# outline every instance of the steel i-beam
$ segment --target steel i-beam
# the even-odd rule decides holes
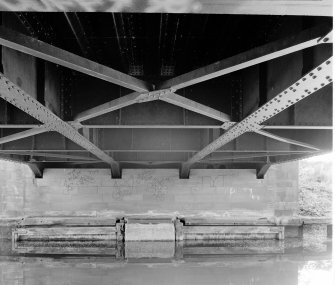
[[[204,105],[174,93],[172,89],[166,89],[143,93],[135,92],[113,100],[98,106],[92,108],[87,110],[80,113],[75,116],[74,121],[79,123],[86,120],[126,107],[134,104],[160,100],[168,103],[197,113],[220,121],[225,123],[230,122],[230,116],[226,114]],[[79,127],[82,127],[81,123]],[[220,128],[223,126],[219,126]]]
[[[312,145],[302,142],[287,138],[282,137],[271,133],[263,130],[256,130],[255,133],[268,137],[272,139],[276,140],[290,144],[296,145],[307,148],[319,151],[320,149]]]
[[[0,73],[0,97],[7,101],[36,119],[44,123],[44,128],[49,130],[56,131],[90,152],[103,161],[111,165],[112,173],[112,177],[119,178],[121,175],[119,165],[116,161],[83,136],[74,128],[69,124],[62,120],[48,109],[17,86]]]
[[[279,113],[303,99],[309,96],[332,82],[332,57],[331,57],[290,86],[240,122],[236,124],[226,131],[224,134],[191,157],[188,161],[182,164],[180,175],[181,178],[186,178],[189,176],[190,166],[241,135],[245,133],[259,130],[262,128],[261,124]]]
[[[0,138],[0,144],[2,144],[17,140],[40,134],[48,131],[47,129],[43,128],[34,128],[27,130],[13,134],[3,137]]]
[[[140,92],[147,91],[152,87],[143,81],[113,69],[98,63],[79,56],[36,39],[6,28],[0,26],[0,44],[10,48],[42,59],[83,73],[133,90]]]
[[[183,88],[224,75],[243,69],[289,54],[314,46],[321,44],[327,43],[330,41],[322,41],[329,32],[330,28],[326,26],[317,26],[303,31],[298,34],[266,44],[233,56],[187,73],[171,79],[164,82],[157,87],[162,88],[172,88],[176,90]]]

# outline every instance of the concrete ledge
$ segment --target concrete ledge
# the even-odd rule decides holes
[[[87,234],[90,228],[96,229],[101,228],[105,230],[110,227],[114,230],[111,239],[121,241],[157,241],[195,239],[223,240],[236,238],[243,239],[270,239],[272,238],[279,239],[282,234],[280,229],[284,228],[284,238],[298,238],[303,236],[303,230],[304,226],[315,224],[322,224],[327,225],[329,237],[332,233],[332,220],[328,218],[299,217],[280,219],[263,218],[255,219],[232,219],[234,218],[219,219],[179,218],[174,219],[165,217],[143,217],[117,218],[111,216],[101,217],[90,217],[74,216],[66,217],[62,216],[58,217],[53,216],[51,217],[28,217],[12,219],[0,219],[0,237],[3,239],[12,239],[12,230],[20,234],[29,231],[34,231],[36,233],[27,238],[38,238],[34,235],[44,236],[46,240],[49,235],[52,239],[52,232],[58,229],[64,233],[73,229],[83,229],[83,237],[77,236],[76,238],[90,239]],[[272,229],[267,232],[260,233],[265,229]],[[68,239],[68,236],[63,236],[64,240]],[[44,231],[49,231],[49,233],[42,234]],[[21,232],[17,231],[21,228]],[[246,232],[242,231],[248,229]]]
[[[13,244],[13,249],[15,253],[26,254],[36,254],[69,255],[98,255],[111,256],[116,257],[117,253],[116,245],[115,241],[113,242],[95,243],[90,241],[86,243],[82,242],[78,243],[72,242],[59,242],[55,243],[51,242],[17,242]]]
[[[175,241],[175,228],[173,223],[150,224],[136,224],[127,223],[125,226],[125,241]]]
[[[284,226],[244,226],[237,225],[231,226],[221,225],[223,226],[184,226],[182,229],[183,235],[183,239],[186,240],[190,239],[191,240],[203,239],[208,240],[237,240],[260,239],[278,239],[280,240],[284,238]]]
[[[61,226],[65,227],[78,226],[116,226],[116,218],[101,218],[89,217],[91,218],[83,217],[28,217],[18,222],[18,226]]]
[[[116,227],[51,227],[47,228],[43,227],[30,227],[28,228],[18,228],[13,231],[13,241],[112,241],[116,241]]]

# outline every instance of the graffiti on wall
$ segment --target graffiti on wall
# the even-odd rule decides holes
[[[0,11],[39,11],[43,12],[58,11],[94,12],[140,12],[159,13],[157,12],[180,13],[184,13],[199,12],[201,9],[201,3],[196,0],[14,0],[0,0]]]

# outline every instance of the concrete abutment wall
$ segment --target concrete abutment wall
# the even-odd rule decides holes
[[[111,179],[109,169],[94,169],[90,170],[72,169],[46,169],[42,179],[34,179],[28,169],[21,165],[17,168],[5,166],[1,168],[0,203],[0,217],[17,217],[33,215],[88,215],[131,216],[136,215],[149,216],[210,217],[214,218],[233,217],[258,217],[291,216],[298,210],[298,170],[297,163],[272,166],[266,175],[265,179],[256,179],[255,170],[236,170],[212,169],[192,170],[189,179],[179,179],[178,169],[160,169],[156,170],[134,169],[124,169],[122,179]]]
[[[30,172],[21,165],[14,170],[9,167],[2,168],[0,192],[1,196],[0,209],[0,216],[4,218],[19,218],[40,217],[41,221],[61,217],[83,218],[91,221],[95,219],[108,220],[126,219],[125,236],[127,240],[136,240],[140,231],[145,240],[147,235],[157,240],[171,236],[168,240],[175,239],[175,227],[173,223],[176,219],[196,224],[203,223],[209,227],[200,228],[183,225],[182,232],[185,239],[210,238],[227,236],[226,232],[228,228],[222,229],[222,224],[230,227],[236,225],[250,226],[249,233],[256,235],[278,238],[283,235],[282,229],[277,226],[282,226],[285,221],[292,220],[298,208],[298,168],[297,163],[272,166],[264,179],[257,179],[255,170],[227,170],[223,169],[197,170],[192,170],[189,179],[179,179],[178,169],[124,169],[122,179],[112,179],[108,169],[46,169],[42,179],[35,179]],[[240,234],[247,229],[242,227],[237,233]],[[219,221],[219,227],[215,226],[215,221]],[[206,231],[213,234],[206,237]],[[164,227],[160,232],[157,227]],[[263,222],[265,227],[259,228]],[[290,235],[296,231],[291,230]],[[261,231],[256,230],[257,226]]]

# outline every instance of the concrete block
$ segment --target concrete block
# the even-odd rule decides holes
[[[67,187],[64,187],[64,194],[70,194],[87,195],[97,195],[98,193],[98,187],[96,186],[90,186],[92,187],[84,186],[71,186]]]
[[[292,209],[282,210],[275,209],[274,211],[274,215],[278,217],[279,216],[292,216],[294,212]]]
[[[282,188],[288,187],[292,187],[293,183],[293,182],[289,180],[287,181],[280,181],[276,183],[277,185],[277,187]]]
[[[303,226],[301,225],[288,225],[286,226],[285,227],[285,238],[302,238],[303,236]]]
[[[176,219],[174,225],[175,223],[175,240],[178,241],[182,241],[184,237],[183,232],[183,226],[182,222],[178,219]]]
[[[299,205],[299,203],[295,202],[279,202],[275,203],[276,210],[289,210],[298,209]]]
[[[125,224],[125,240],[128,241],[175,241],[175,228],[173,223],[162,223],[160,224]]]
[[[125,257],[128,258],[173,258],[175,253],[175,242],[173,241],[168,241],[142,242],[129,241],[125,243]]]
[[[116,239],[119,243],[120,242],[124,241],[125,233],[125,225],[124,220],[122,220],[116,223]]]
[[[80,207],[81,209],[96,210],[104,209],[108,208],[108,203],[102,202],[95,202],[91,203],[88,203],[82,207]]]
[[[180,180],[178,169],[124,169],[123,179],[112,179],[108,169],[94,169],[90,170],[78,169],[45,169],[44,178],[37,181],[38,185],[26,182],[22,191],[20,186],[15,189],[6,185],[0,188],[0,196],[4,197],[0,204],[0,214],[9,215],[10,210],[16,215],[30,214],[35,211],[43,215],[48,211],[67,211],[94,210],[101,212],[111,209],[119,216],[124,216],[128,214],[159,213],[168,213],[175,216],[179,214],[205,215],[225,215],[227,211],[232,211],[240,216],[245,216],[248,209],[256,212],[261,216],[266,209],[276,209],[276,215],[292,215],[298,198],[297,178],[285,179],[279,188],[275,185],[285,176],[286,169],[281,167],[270,168],[272,174],[271,179],[267,177],[262,181],[256,179],[254,170],[200,169],[191,169],[190,179]],[[21,179],[13,177],[17,182]],[[289,184],[296,185],[288,188]],[[24,195],[24,203],[21,199]]]
[[[77,203],[84,203],[101,202],[105,202],[103,201],[103,197],[101,194],[99,195],[95,193],[87,194],[82,194],[79,193],[71,195],[71,199],[74,205]]]
[[[12,231],[13,227],[15,226],[11,225],[13,226],[6,225],[8,226],[1,226],[0,224],[0,242],[3,239],[11,239]],[[0,248],[1,250],[1,246]]]

